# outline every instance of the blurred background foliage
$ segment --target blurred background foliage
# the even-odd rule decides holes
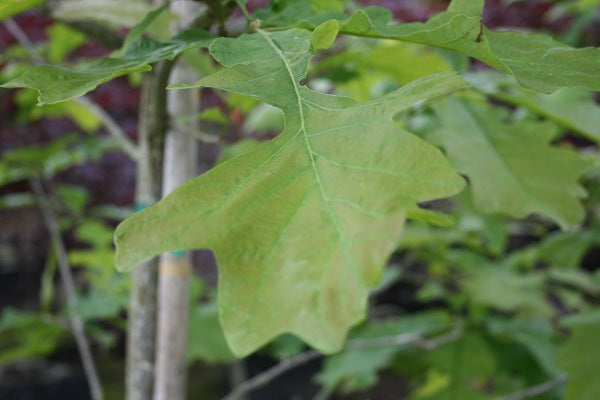
[[[477,193],[464,193],[452,199],[426,205],[447,214],[412,218],[380,284],[371,294],[369,318],[350,333],[349,340],[371,339],[406,333],[434,336],[460,327],[458,338],[430,349],[387,345],[374,349],[350,348],[338,354],[317,359],[284,375],[251,395],[251,399],[494,399],[546,382],[555,384],[534,399],[597,400],[600,396],[600,384],[594,370],[600,357],[600,183],[600,108],[597,95],[577,89],[564,89],[548,96],[524,90],[511,78],[457,54],[413,44],[343,36],[311,66],[307,82],[313,89],[365,100],[383,95],[410,81],[435,72],[458,70],[473,84],[470,90],[453,97],[450,104],[435,103],[397,116],[397,123],[443,147],[449,156],[466,151],[440,138],[439,132],[454,124],[457,111],[482,123],[473,126],[493,139],[507,131],[515,134],[504,145],[509,152],[517,152],[528,130],[543,130],[555,146],[576,152],[585,163],[585,221],[577,227],[562,232],[552,220],[537,215],[519,219],[486,209]],[[84,103],[73,101],[38,107],[32,90],[1,90],[0,105],[0,399],[85,399],[88,394],[66,318],[69,311],[81,316],[94,347],[107,399],[121,399],[129,276],[114,270],[112,232],[115,225],[133,211],[135,166],[107,132],[100,118]],[[188,361],[191,367],[190,398],[217,399],[229,390],[231,371],[243,364],[248,377],[306,350],[305,345],[293,336],[282,336],[245,361],[235,361],[221,333],[215,300],[216,266],[209,252],[196,252],[196,270],[192,282]],[[199,174],[218,163],[252,150],[259,142],[272,138],[284,125],[282,112],[243,96],[204,91],[198,117],[203,127],[199,140],[205,142],[198,160]],[[487,27],[544,31],[573,46],[600,46],[600,0],[546,1],[488,0],[483,17]],[[1,3],[0,17],[12,16],[27,34],[38,56],[53,63],[79,64],[110,52],[78,31],[52,19],[36,8],[18,14],[30,1]],[[41,179],[53,211],[57,216],[77,285],[78,310],[68,310],[57,274],[57,262],[28,182]],[[60,2],[55,15],[64,20],[90,18],[125,32],[149,11],[145,1],[102,1]],[[130,138],[136,138],[140,77],[139,72],[101,85],[88,96],[114,118]],[[346,2],[348,8],[375,4],[389,8],[400,22],[422,21],[447,7],[444,0],[359,0]],[[13,78],[32,65],[31,55],[4,24],[0,24],[0,84]],[[206,54],[191,50],[183,58],[203,76],[216,68]],[[164,37],[170,18],[166,13],[149,32]],[[235,13],[229,22],[234,27],[244,23],[241,13]],[[249,1],[250,11],[267,4],[263,1]],[[561,385],[567,373],[569,385]]]

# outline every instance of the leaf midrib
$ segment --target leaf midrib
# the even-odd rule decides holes
[[[297,83],[294,75],[291,66],[281,50],[271,38],[263,31],[257,28],[257,32],[266,40],[283,62],[291,80],[296,98],[300,122],[300,130],[303,136],[306,150],[309,156],[311,168],[313,172],[317,186],[326,211],[334,228],[336,234],[343,248],[342,255],[350,267],[355,266],[349,258],[349,254],[342,231],[339,226],[336,215],[330,206],[330,200],[327,194],[316,163],[315,154],[312,148],[306,127],[303,106],[303,100],[298,83]],[[333,335],[330,328],[323,319],[322,309],[318,314],[321,325],[330,340]],[[323,301],[321,290],[317,295],[320,310]],[[326,268],[322,268],[319,279],[321,284],[325,276]]]
[[[296,81],[291,66],[281,50],[265,31],[258,29],[256,30],[270,45],[281,59],[284,64],[292,83],[297,102],[297,104],[300,120],[300,129],[303,136],[306,149],[310,159],[311,168],[312,168],[319,191],[327,212],[335,228],[336,233],[341,240],[343,236],[335,214],[331,208],[329,202],[329,197],[327,194],[316,163],[315,153],[312,147],[306,127],[303,106],[303,100],[298,83]]]

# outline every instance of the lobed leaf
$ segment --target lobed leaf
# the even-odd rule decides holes
[[[421,201],[452,195],[462,189],[463,181],[436,148],[396,126],[392,119],[393,115],[418,103],[464,87],[464,81],[454,73],[438,74],[418,80],[382,98],[362,103],[346,98],[314,92],[300,84],[312,56],[311,33],[305,30],[293,29],[274,33],[259,32],[234,39],[218,38],[210,46],[210,52],[225,68],[191,86],[211,87],[248,95],[282,109],[285,115],[285,130],[272,141],[258,145],[255,150],[221,164],[205,174],[183,185],[157,204],[125,220],[116,230],[117,264],[120,269],[131,268],[144,259],[166,251],[206,248],[214,250],[220,268],[219,289],[220,316],[229,345],[237,355],[246,355],[281,333],[292,332],[326,353],[340,350],[348,328],[364,318],[368,291],[380,278],[384,264],[397,243],[407,211]]]
[[[287,7],[281,10],[273,9],[256,13],[265,25],[279,28],[292,26],[311,30],[329,19],[337,19],[340,24],[340,33],[344,34],[413,42],[451,50],[470,56],[506,73],[513,75],[523,87],[536,91],[550,93],[564,87],[581,87],[591,90],[600,91],[600,49],[592,47],[580,49],[573,48],[554,40],[546,35],[504,31],[491,31],[484,27],[481,17],[484,0],[453,0],[447,11],[434,16],[425,23],[390,24],[392,15],[389,10],[377,7],[369,7],[358,10],[349,16],[340,12],[318,13],[308,7],[301,9],[304,0],[288,0]]]
[[[459,172],[466,174],[469,178],[472,186],[475,205],[484,212],[501,212],[520,219],[534,212],[550,217],[564,229],[578,223],[584,218],[584,210],[579,200],[587,193],[577,181],[588,164],[575,152],[549,145],[556,133],[556,127],[550,123],[529,122],[505,123],[505,112],[482,104],[454,99],[449,99],[434,108],[442,120],[443,127],[439,135],[439,139],[448,152],[448,156]]]

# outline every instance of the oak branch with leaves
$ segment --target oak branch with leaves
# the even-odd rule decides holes
[[[443,72],[419,78],[384,96],[363,102],[314,90],[303,84],[316,51],[327,51],[339,35],[385,39],[433,46],[472,57],[513,77],[520,87],[548,94],[567,87],[600,91],[600,48],[571,48],[545,35],[489,30],[482,23],[483,0],[453,0],[446,11],[424,23],[392,24],[390,11],[377,7],[360,8],[348,16],[336,1],[287,0],[284,7],[270,7],[249,15],[249,31],[236,38],[216,37],[194,28],[163,42],[145,37],[133,29],[121,52],[75,69],[61,66],[38,66],[2,86],[33,88],[39,92],[38,104],[50,104],[75,98],[118,76],[148,69],[158,60],[171,59],[192,48],[204,48],[223,67],[195,83],[183,82],[170,86],[174,91],[198,86],[246,95],[284,111],[285,127],[276,137],[182,185],[158,203],[124,220],[115,231],[118,269],[129,270],[143,260],[168,251],[211,249],[219,264],[219,315],[227,341],[236,356],[245,356],[284,332],[294,333],[320,352],[333,353],[342,349],[348,330],[366,317],[368,291],[379,282],[385,264],[401,236],[406,219],[437,220],[444,217],[419,207],[422,202],[450,197],[469,187],[475,205],[484,211],[501,213],[520,218],[535,213],[554,220],[564,230],[581,222],[585,214],[579,200],[587,194],[578,181],[588,164],[577,152],[550,144],[557,132],[552,122],[542,127],[524,121],[507,123],[504,113],[492,108],[466,88],[486,91],[486,85],[470,84],[456,72]],[[398,114],[421,106],[428,101],[444,125],[433,134],[419,137],[393,118]],[[571,120],[573,126],[598,144],[599,135],[586,125]],[[528,99],[506,95],[504,101],[523,102]]]

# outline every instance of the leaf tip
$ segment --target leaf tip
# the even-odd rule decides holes
[[[340,25],[338,21],[334,19],[332,19],[323,23],[315,28],[311,37],[311,42],[314,49],[317,50],[321,49],[323,50],[327,49],[332,45],[336,38],[340,29]]]

